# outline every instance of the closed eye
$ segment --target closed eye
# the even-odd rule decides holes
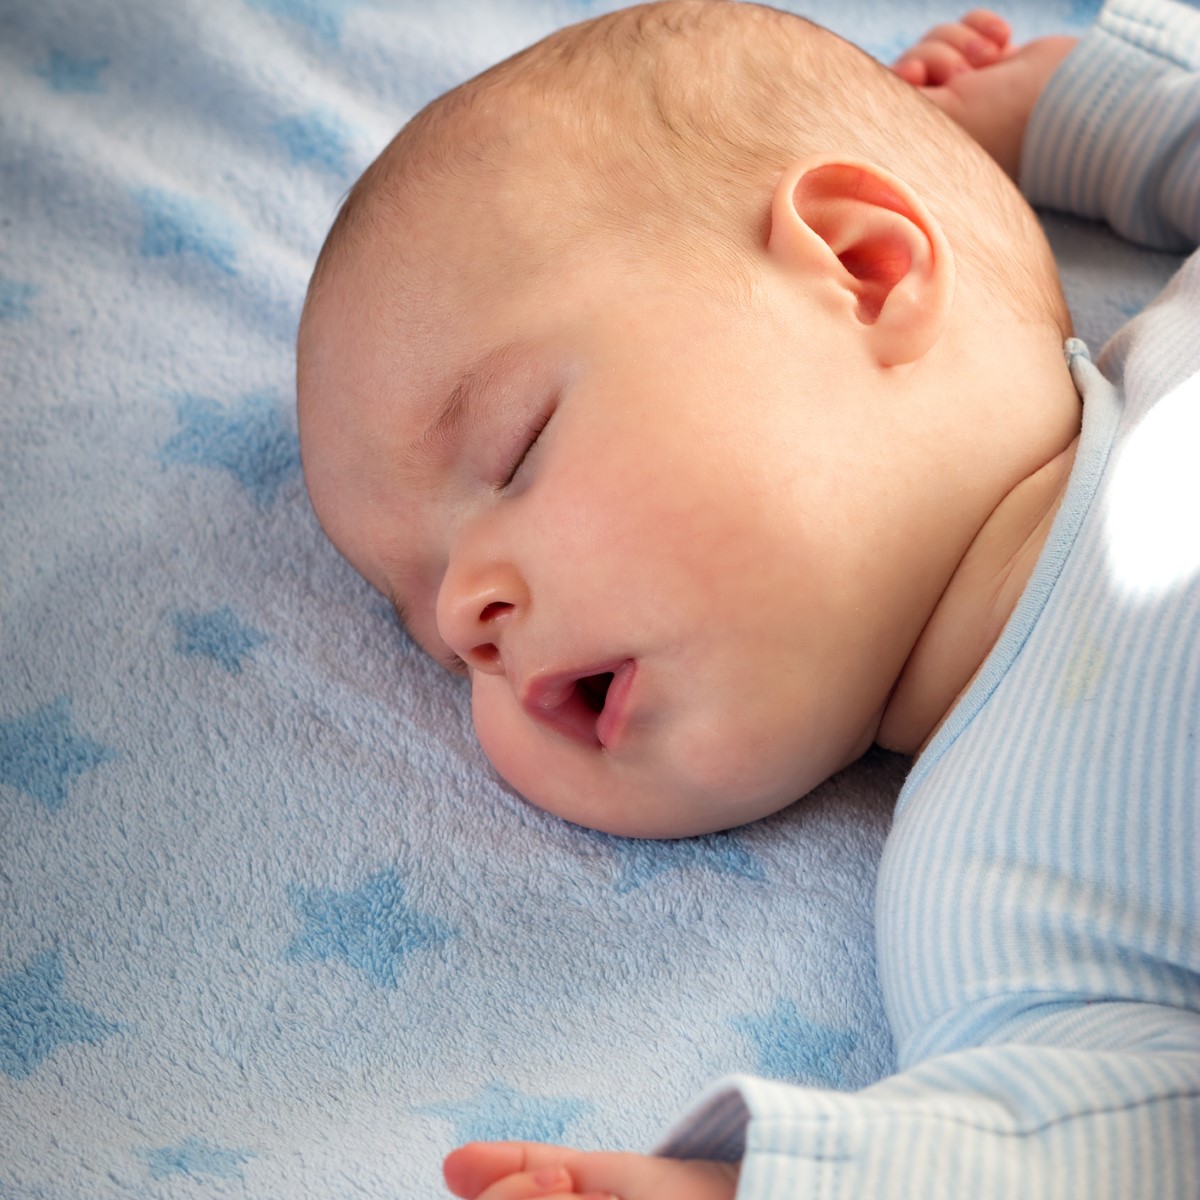
[[[497,490],[503,492],[510,487],[548,424],[554,412],[553,407],[537,419],[528,429],[520,441],[518,454],[506,472],[502,481],[498,486]]]

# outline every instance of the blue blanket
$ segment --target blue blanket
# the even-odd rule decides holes
[[[720,1073],[743,1070],[838,1088],[861,1087],[888,1071],[892,1053],[872,969],[872,878],[905,762],[875,755],[779,816],[733,833],[673,843],[625,841],[574,828],[529,808],[495,778],[471,737],[467,691],[414,651],[384,604],[339,559],[315,526],[298,469],[291,344],[309,269],[343,191],[407,116],[433,95],[555,27],[609,6],[564,0],[390,0],[0,0],[0,1197],[422,1197],[440,1194],[440,1156],[466,1138],[516,1137],[644,1148],[675,1110]],[[1120,246],[1100,229],[1050,218],[1082,333],[1097,344],[1156,290],[1173,261]],[[886,58],[950,10],[920,1],[817,0],[805,10]],[[1083,25],[1095,5],[1074,0],[1009,5],[1021,36]]]

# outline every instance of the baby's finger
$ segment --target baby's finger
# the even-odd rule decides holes
[[[477,1200],[552,1200],[556,1197],[571,1196],[578,1198],[574,1190],[574,1181],[563,1167],[545,1167],[535,1171],[514,1173],[494,1182],[478,1195]]]
[[[992,64],[999,58],[1004,44],[965,23],[965,18],[963,22],[941,25],[926,34],[923,43],[950,47],[972,66],[980,67]]]
[[[892,65],[893,72],[906,82],[916,87],[923,87],[927,82],[927,72],[924,62],[916,57],[911,57],[907,52]]]
[[[448,1154],[443,1165],[443,1174],[448,1187],[454,1194],[467,1200],[481,1200],[485,1194],[492,1200],[489,1188],[510,1178],[532,1177],[546,1171],[553,1172],[561,1169],[566,1158],[574,1152],[564,1148],[534,1143],[506,1142],[473,1142],[460,1147]],[[540,1195],[569,1189],[574,1183],[568,1176],[567,1188],[553,1182],[542,1187],[542,1191],[517,1194]]]
[[[1012,31],[1007,21],[997,14],[988,10],[976,9],[962,17],[961,23],[996,44],[997,48],[1004,49],[1011,39]]]
[[[594,1192],[580,1193],[573,1190],[573,1186],[569,1180],[563,1189],[547,1191],[544,1185],[538,1182],[538,1175],[523,1174],[511,1176],[494,1184],[478,1196],[477,1200],[620,1200],[610,1193],[600,1193]]]
[[[581,1193],[571,1192],[538,1197],[538,1200],[622,1200],[619,1196],[606,1192],[591,1192]]]
[[[971,70],[972,66],[959,50],[945,42],[923,41],[900,58],[892,68],[902,79],[917,86],[940,86],[957,74]]]
[[[992,65],[1011,52],[1008,45],[1012,30],[1003,19],[989,11],[980,9],[970,12],[959,22],[940,25],[926,33],[916,45],[904,53],[893,65],[893,71],[913,86],[939,86],[964,70]]]

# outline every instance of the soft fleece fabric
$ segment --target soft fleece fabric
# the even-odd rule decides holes
[[[667,1117],[715,1077],[739,1071],[828,1088],[864,1087],[895,1065],[875,977],[872,896],[876,867],[906,763],[875,757],[776,818],[732,834],[678,843],[631,843],[578,830],[531,810],[496,781],[471,737],[466,692],[406,644],[385,605],[342,564],[316,528],[299,479],[293,411],[292,341],[307,274],[342,193],[405,118],[434,94],[556,27],[606,7],[563,0],[422,3],[376,0],[0,0],[0,1197],[429,1197],[439,1194],[441,1155],[468,1137],[531,1137],[591,1146],[648,1146]],[[1096,345],[1159,290],[1175,260],[1122,246],[1098,228],[1051,217],[1082,335]],[[887,59],[947,11],[931,4],[820,0],[804,10]],[[1089,24],[1093,5],[1025,1],[1008,7],[1021,37]]]

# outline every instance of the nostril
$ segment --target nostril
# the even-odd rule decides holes
[[[480,613],[479,618],[480,622],[488,622],[501,616],[513,608],[512,604],[505,602],[489,602]]]

